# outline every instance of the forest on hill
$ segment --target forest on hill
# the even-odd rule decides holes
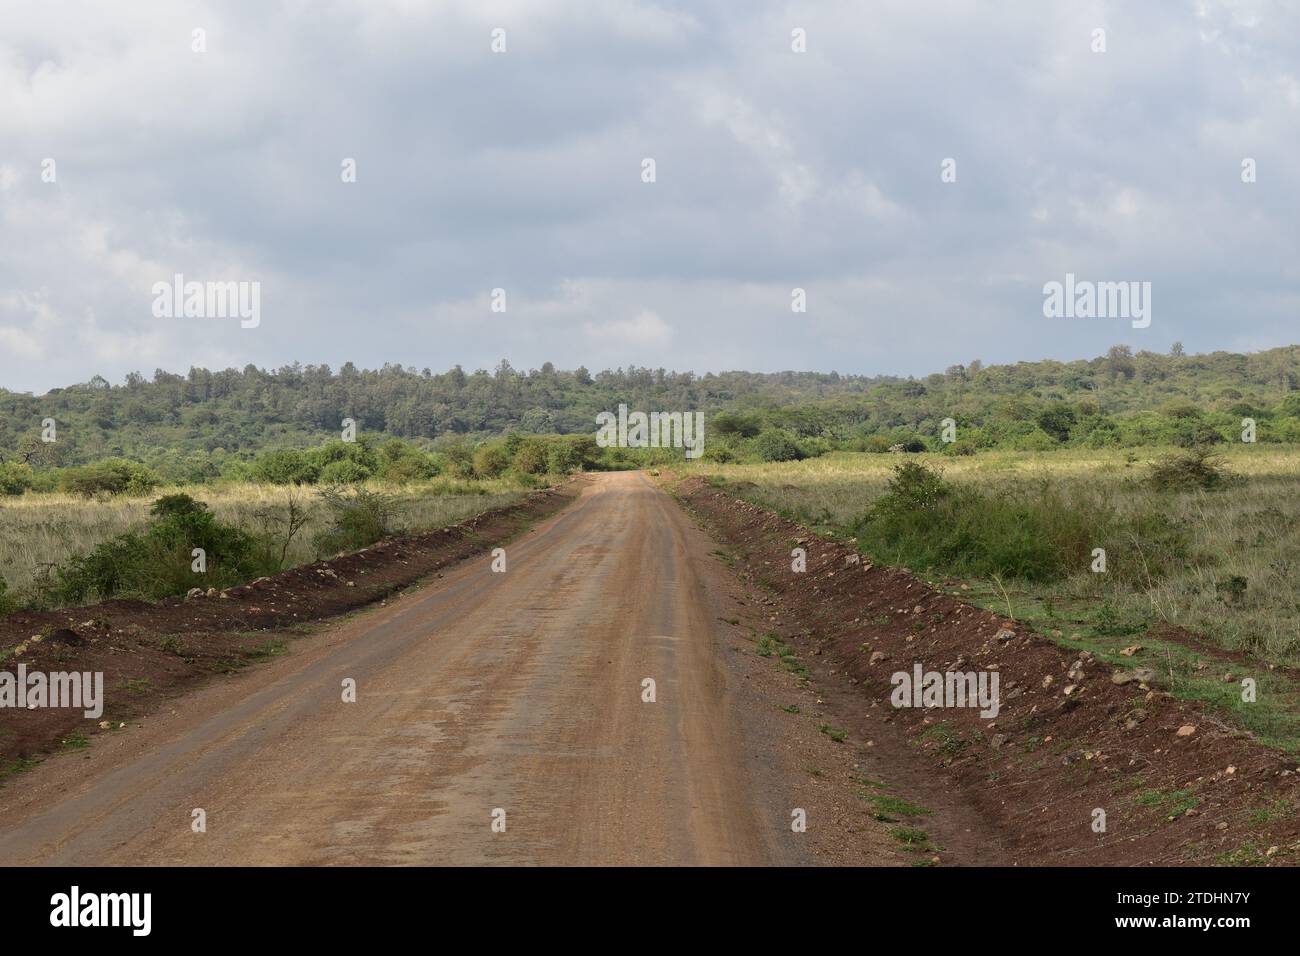
[[[457,445],[473,446],[508,433],[592,435],[597,414],[623,405],[645,411],[704,411],[709,423],[706,454],[744,457],[751,441],[762,438],[765,458],[819,453],[832,448],[881,451],[900,445],[966,453],[984,448],[1180,444],[1237,440],[1245,417],[1257,421],[1258,441],[1300,442],[1300,345],[1247,354],[1220,352],[1189,356],[1176,344],[1168,355],[1115,346],[1102,356],[1085,360],[956,365],[922,378],[805,372],[695,374],[631,366],[593,374],[584,368],[560,371],[550,363],[524,372],[503,361],[493,370],[464,371],[459,365],[441,373],[390,364],[376,370],[296,364],[273,370],[192,368],[184,375],[157,370],[150,379],[134,372],[118,385],[99,377],[37,396],[0,389],[0,460],[47,470],[118,457],[146,464],[168,480],[204,480],[228,475],[272,449],[316,447],[339,436],[344,419],[354,419],[359,433],[375,440],[399,438],[426,453]],[[946,447],[938,440],[945,418],[955,421],[959,440]],[[40,440],[52,418],[57,441]]]

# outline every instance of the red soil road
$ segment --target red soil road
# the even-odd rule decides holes
[[[669,498],[637,473],[599,475],[572,506],[507,548],[508,572],[491,573],[489,556],[467,562],[428,586],[297,642],[290,655],[178,698],[164,711],[120,733],[99,735],[90,750],[48,761],[0,790],[0,859],[7,864],[753,864],[810,862],[807,836],[791,833],[800,748],[758,739],[771,730],[773,705],[753,692],[729,654],[710,543]],[[192,809],[206,810],[207,833],[191,832]],[[641,702],[644,677],[657,681],[657,703]],[[343,679],[356,679],[357,702],[342,702]],[[490,829],[495,808],[506,810],[506,833]],[[854,862],[892,862],[868,846]]]

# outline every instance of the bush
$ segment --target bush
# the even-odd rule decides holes
[[[319,479],[320,467],[313,462],[309,462],[305,453],[296,449],[278,449],[262,454],[253,465],[253,474],[259,480],[278,485],[297,484],[313,484]]]
[[[1167,455],[1153,465],[1147,480],[1152,487],[1162,491],[1192,490],[1196,489],[1211,490],[1224,484],[1229,478],[1223,467],[1223,459],[1212,454],[1208,447],[1200,446],[1184,452]]]
[[[32,467],[24,462],[0,462],[0,494],[9,496],[22,494],[33,486],[34,474]]]
[[[476,477],[473,452],[461,442],[454,442],[444,447],[441,453],[444,468],[451,477],[463,479],[470,479]]]
[[[800,460],[808,456],[788,433],[774,429],[761,433],[751,441],[751,450],[760,460],[766,462],[778,462]]]
[[[491,444],[485,444],[478,447],[473,454],[473,465],[475,473],[481,478],[495,478],[500,476],[506,471],[510,464],[510,458],[503,446]]]
[[[363,482],[371,477],[371,472],[359,461],[344,459],[328,463],[321,468],[319,480],[323,483],[332,485],[343,484],[353,484]]]
[[[204,504],[182,493],[160,497],[151,508],[152,521],[143,532],[128,532],[102,543],[87,554],[72,559],[55,572],[57,582],[53,588],[62,603],[80,603],[92,598],[101,600],[123,594],[153,600],[181,594],[196,586],[222,588],[238,584],[257,574],[261,567],[254,558],[255,538],[237,527],[219,522]],[[207,571],[200,573],[193,571],[193,549],[203,549]]]
[[[1041,430],[1052,437],[1059,443],[1064,443],[1069,439],[1071,430],[1076,422],[1076,412],[1074,407],[1063,401],[1056,401],[1043,408],[1037,416],[1036,421]]]
[[[1036,582],[1053,581],[1088,568],[1094,547],[1105,547],[1113,557],[1109,570],[1113,578],[1132,579],[1161,573],[1186,559],[1186,540],[1183,531],[1159,511],[1137,509],[1121,516],[1108,501],[1088,491],[1044,480],[1020,485],[1006,485],[994,496],[950,484],[938,472],[916,461],[897,466],[885,492],[853,526],[861,546],[873,555],[920,570],[939,568],[955,573],[986,577],[1003,576]]]
[[[555,474],[568,474],[578,469],[580,465],[579,455],[576,450],[570,443],[558,442],[550,446],[549,453],[549,470]]]
[[[533,475],[545,473],[548,467],[549,459],[547,447],[543,442],[535,439],[529,439],[521,443],[513,457],[513,467],[519,474]]]
[[[399,439],[390,439],[380,450],[378,475],[388,482],[405,482],[432,478],[438,474],[439,468],[433,458],[414,447]]]
[[[95,463],[65,470],[61,476],[60,487],[66,492],[90,497],[101,493],[110,495],[123,494],[135,496],[147,494],[159,485],[160,481],[156,474],[143,465],[120,458],[111,458]]]
[[[332,522],[331,526],[316,536],[314,543],[318,554],[324,557],[342,552],[359,550],[392,534],[393,503],[389,496],[365,489],[349,490],[336,486],[322,489],[321,497],[329,512]]]

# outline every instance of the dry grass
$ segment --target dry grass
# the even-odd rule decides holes
[[[1189,533],[1189,556],[1174,574],[1129,586],[1084,568],[1061,583],[1019,589],[1020,595],[1084,613],[1108,601],[1120,617],[1137,621],[1161,621],[1191,629],[1228,650],[1244,650],[1269,662],[1300,664],[1300,511],[1300,448],[1288,445],[1227,446],[1222,451],[1227,469],[1245,479],[1220,490],[1157,493],[1142,483],[1152,463],[1168,449],[1074,450],[1055,452],[992,452],[968,457],[914,456],[940,468],[954,482],[972,482],[993,493],[1010,483],[1044,480],[1063,484],[1084,483],[1125,509],[1155,509],[1172,517]],[[766,465],[699,465],[701,470],[737,484],[740,494],[804,523],[839,530],[847,528],[882,493],[893,466],[901,460],[897,455],[839,453],[808,461]]]
[[[230,484],[165,489],[147,497],[90,500],[63,494],[33,494],[0,499],[0,577],[8,583],[11,595],[27,590],[44,567],[63,563],[72,555],[87,552],[101,542],[145,523],[152,503],[160,494],[181,491],[207,503],[219,518],[254,532],[262,529],[257,514],[267,509],[283,509],[290,490],[282,485]],[[376,485],[394,496],[397,524],[405,530],[418,531],[457,522],[476,513],[522,499],[525,490],[507,479],[470,482],[435,481],[388,488]],[[313,489],[298,489],[313,520],[295,540],[287,558],[290,566],[314,559],[310,538],[320,526],[321,505]]]

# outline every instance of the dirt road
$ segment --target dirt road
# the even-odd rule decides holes
[[[709,582],[722,573],[706,539],[666,495],[638,473],[599,475],[573,505],[506,548],[507,571],[494,574],[490,555],[467,562],[430,585],[295,643],[289,655],[176,700],[169,710],[118,733],[100,735],[88,751],[51,760],[0,790],[0,859],[9,864],[747,864],[808,862],[808,843],[790,829],[802,754],[764,738],[774,703],[759,699],[736,672],[718,591]],[[344,702],[344,679],[355,680],[356,702]],[[206,833],[193,832],[194,810],[206,814]],[[655,681],[655,703],[643,702],[645,678]]]

